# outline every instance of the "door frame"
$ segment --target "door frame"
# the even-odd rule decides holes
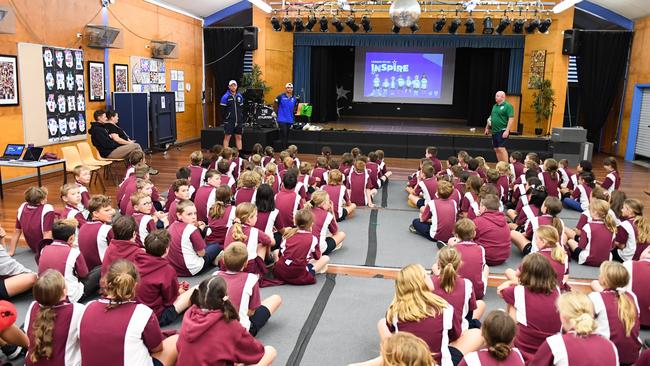
[[[650,84],[635,84],[632,102],[632,108],[631,112],[628,132],[627,145],[625,155],[625,160],[630,161],[635,159],[635,151],[639,128],[640,117],[643,94],[644,89],[650,89]]]

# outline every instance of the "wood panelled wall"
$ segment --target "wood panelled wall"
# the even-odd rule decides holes
[[[184,69],[186,82],[190,83],[191,91],[185,93],[186,112],[177,114],[178,141],[182,141],[199,137],[202,126],[201,92],[203,79],[202,60],[202,25],[200,20],[184,16],[145,2],[141,0],[120,0],[110,7],[111,11],[130,29],[139,36],[130,33],[109,13],[109,25],[122,30],[124,45],[124,49],[110,49],[109,54],[109,64],[105,67],[110,70],[111,81],[106,87],[109,93],[113,91],[113,63],[130,64],[129,57],[133,55],[150,57],[151,51],[145,47],[150,41],[137,37],[175,41],[180,49],[179,58],[166,61],[168,88],[170,77],[169,69]],[[15,0],[11,3],[7,0],[0,0],[0,4],[11,7],[22,21],[16,21],[16,34],[0,34],[0,54],[17,55],[17,42],[27,42],[62,47],[76,48],[83,47],[86,60],[104,62],[104,51],[87,47],[81,39],[77,38],[77,33],[83,33],[86,23],[103,24],[103,16],[100,11],[100,0]],[[8,143],[30,143],[24,140],[22,125],[22,110],[20,105],[13,107],[0,107],[0,149]],[[34,174],[34,170],[10,169],[3,169],[3,180]],[[104,102],[87,102],[86,120],[91,122],[93,110],[106,107]],[[69,144],[48,145],[44,151],[57,153],[61,157],[60,148]],[[20,96],[24,97],[44,99],[44,95]]]

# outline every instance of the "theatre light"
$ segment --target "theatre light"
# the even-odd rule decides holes
[[[507,18],[502,18],[498,26],[495,31],[499,35],[503,33],[511,23],[511,21]]]
[[[278,19],[275,16],[270,19],[274,31],[278,32],[281,31],[282,27]]]
[[[457,30],[461,24],[461,21],[458,17],[451,22],[449,27],[448,30],[450,34],[454,34],[458,31]]]
[[[326,17],[324,16],[322,16],[319,21],[320,29],[321,32],[328,32],[328,21]]]
[[[552,23],[552,20],[549,18],[547,18],[543,20],[539,26],[538,29],[540,33],[547,33]]]
[[[419,31],[419,27],[418,24],[414,24],[408,28],[410,29],[412,33],[417,33],[415,32]]]
[[[362,18],[361,22],[364,32],[368,33],[373,30],[372,29],[369,17],[364,15]]]
[[[438,33],[441,32],[444,27],[446,23],[446,19],[444,18],[439,18],[435,23],[434,27],[434,31]]]
[[[398,25],[393,25],[391,29],[392,32],[396,34],[398,34],[400,31],[400,27],[396,26]]]
[[[306,29],[305,28],[302,18],[296,18],[294,22],[295,33],[296,32],[302,32]]]
[[[291,32],[295,29],[294,28],[293,24],[289,18],[285,17],[282,21],[283,27],[284,25],[285,32]]]
[[[523,19],[518,19],[514,21],[513,26],[513,33],[517,34],[521,34],[522,33],[524,28],[525,22]]]
[[[307,31],[311,32],[316,24],[317,22],[317,20],[315,16],[314,15],[310,15],[308,18],[308,21],[306,27],[305,27]]]
[[[494,32],[494,30],[492,22],[492,18],[488,16],[489,17],[484,18],[483,23],[483,34],[493,34]]]
[[[473,19],[472,18],[468,18],[465,22],[465,32],[469,34],[474,33],[475,29],[475,23]]]
[[[356,24],[354,19],[351,15],[346,21],[345,23],[352,31],[356,33],[360,28],[358,24]]]
[[[341,21],[336,17],[335,16],[332,20],[331,24],[334,26],[337,32],[342,32],[344,29],[344,27]]]
[[[525,28],[526,33],[530,33],[528,34],[534,33],[536,29],[540,26],[540,22],[538,19],[534,19],[534,20],[529,21],[528,25]]]

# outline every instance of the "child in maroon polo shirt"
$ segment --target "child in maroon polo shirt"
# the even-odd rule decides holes
[[[52,239],[52,234],[51,232],[55,214],[53,206],[47,203],[47,189],[43,187],[30,187],[25,191],[24,196],[25,201],[18,209],[14,233],[12,236],[8,252],[10,256],[14,255],[20,236],[24,234],[27,244],[33,253],[39,253],[41,248],[43,239]]]
[[[480,198],[480,215],[474,219],[476,230],[476,234],[475,241],[485,249],[486,264],[491,265],[498,265],[506,261],[509,257],[511,249],[510,234],[510,230],[506,221],[505,215],[499,211],[500,203],[498,196],[488,194]]]
[[[459,275],[470,280],[473,285],[477,300],[483,299],[485,293],[490,269],[485,260],[485,249],[474,241],[476,230],[474,222],[468,219],[462,219],[457,221],[454,227],[454,237],[448,241],[448,245],[456,249],[460,254],[462,262],[458,270]]]
[[[191,186],[189,179],[176,179],[172,184],[170,188],[174,195],[174,199],[170,204],[167,212],[168,222],[171,224],[177,220],[176,211],[176,207],[179,202],[183,200],[189,200],[191,196],[190,188]]]
[[[435,241],[446,243],[453,235],[453,230],[457,212],[457,205],[455,201],[449,198],[453,191],[452,183],[442,180],[438,182],[437,191],[438,198],[430,200],[427,205],[422,208],[420,217],[413,220],[412,224],[409,228],[410,231],[421,235],[430,240]]]
[[[77,222],[79,227],[86,223],[87,219],[86,213],[84,213],[85,210],[79,210],[79,206],[81,203],[81,195],[79,187],[74,184],[69,183],[62,186],[60,190],[60,196],[65,206],[59,213],[59,216],[63,219],[75,219]]]
[[[81,202],[79,206],[79,210],[87,209],[90,198],[90,194],[87,187],[90,183],[91,176],[91,172],[88,167],[82,165],[73,168],[73,174],[75,179],[75,183],[78,187],[80,191],[81,195]]]
[[[101,195],[97,195],[92,197],[89,203],[89,221],[79,229],[78,240],[79,248],[89,269],[90,270],[101,265],[103,259],[109,243],[113,237],[111,224],[115,211],[112,206],[111,201],[108,197]]]
[[[438,182],[435,173],[433,164],[427,164],[422,166],[418,174],[418,181],[415,187],[409,195],[408,200],[414,205],[420,208],[427,204],[430,200],[434,198],[437,191]]]
[[[135,240],[137,225],[133,217],[131,216],[121,216],[113,222],[112,229],[114,235],[109,244],[102,261],[101,270],[101,275],[103,276],[107,273],[108,269],[113,262],[119,259],[125,259],[133,262],[133,258],[139,253],[143,252],[143,249]]]
[[[194,196],[194,202],[197,209],[197,218],[199,221],[208,222],[208,213],[215,201],[216,190],[220,184],[220,173],[216,170],[212,169],[207,171],[205,175],[206,185],[199,187]]]
[[[199,150],[191,153],[190,158],[190,163],[191,163],[188,167],[190,170],[190,179],[193,189],[194,194],[205,182],[205,177],[207,170],[201,166],[203,159],[203,153]]]

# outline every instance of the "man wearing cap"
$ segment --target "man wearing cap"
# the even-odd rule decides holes
[[[222,112],[222,117],[224,128],[224,135],[223,146],[228,148],[231,135],[235,133],[235,144],[238,150],[242,150],[242,137],[244,120],[243,117],[243,96],[237,92],[237,82],[231,79],[228,86],[229,90],[222,96],[220,104]]]
[[[298,107],[299,101],[299,97],[293,95],[293,87],[292,83],[285,84],[286,92],[277,96],[274,103],[274,110],[277,116],[277,120],[280,130],[282,148],[285,149],[288,147],[288,139],[289,131],[294,121],[294,117]]]

